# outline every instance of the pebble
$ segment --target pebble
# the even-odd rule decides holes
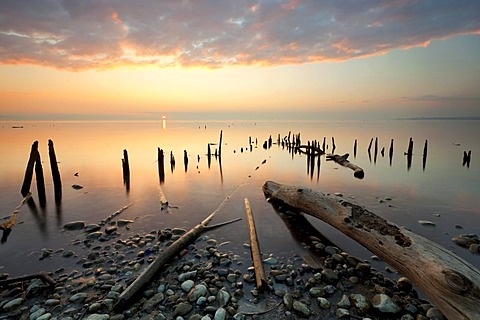
[[[17,298],[8,302],[4,305],[2,309],[7,312],[15,309],[21,305],[24,301],[24,299],[22,298]]]
[[[181,285],[182,290],[187,293],[192,289],[195,284],[193,280],[188,280],[184,281]]]
[[[299,301],[294,301],[293,305],[293,309],[302,315],[306,317],[310,316],[311,312],[307,305]]]
[[[434,222],[426,220],[420,220],[417,222],[423,226],[430,227],[434,227],[437,225]]]
[[[111,317],[107,314],[91,314],[85,319],[88,320],[109,320],[110,318]]]
[[[87,293],[81,292],[74,295],[69,298],[69,301],[73,303],[82,303],[87,297]]]
[[[323,309],[329,309],[331,307],[331,303],[326,299],[322,297],[321,297],[317,299],[319,306]]]
[[[225,320],[226,318],[226,309],[225,309],[221,307],[215,312],[214,319],[215,320]]]
[[[74,222],[70,222],[64,225],[63,228],[66,230],[82,230],[85,226],[86,225],[84,221],[72,221]]]
[[[361,294],[352,294],[351,293],[350,298],[354,306],[359,313],[362,314],[368,311],[370,307],[370,303],[368,301],[366,297]]]
[[[397,313],[401,311],[400,307],[397,306],[397,305],[388,295],[384,294],[378,294],[373,297],[372,302],[373,307],[384,313]]]

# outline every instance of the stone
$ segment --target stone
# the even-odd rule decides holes
[[[411,281],[406,277],[400,277],[397,281],[397,285],[400,290],[407,293],[411,292],[413,288],[413,285]]]
[[[338,307],[341,308],[347,309],[351,307],[351,303],[349,297],[345,295],[343,295],[341,299],[337,304]]]
[[[278,260],[272,257],[270,257],[262,261],[266,264],[269,265],[273,265],[278,264]]]
[[[38,320],[48,320],[52,318],[52,314],[50,313],[46,313],[41,316],[35,319]]]
[[[372,299],[372,303],[373,307],[384,313],[397,313],[401,311],[400,307],[397,306],[397,305],[388,295],[384,294],[376,294]]]
[[[164,294],[162,293],[156,293],[156,294],[144,303],[143,308],[142,310],[147,312],[150,313],[160,302],[164,300]]]
[[[89,224],[84,227],[84,232],[89,233],[99,231],[101,228],[101,226],[97,224]]]
[[[325,309],[329,309],[331,307],[331,303],[326,299],[322,297],[318,298],[317,297],[318,306],[319,304],[320,308]]]
[[[100,231],[95,231],[97,232],[92,232],[88,234],[87,233],[86,239],[90,240],[94,240],[99,238],[99,237],[103,235],[104,234]]]
[[[434,222],[426,220],[420,220],[417,222],[423,226],[430,227],[434,227],[437,225]]]
[[[181,285],[182,290],[187,293],[192,289],[195,284],[194,285],[194,281],[189,279],[189,280],[184,281]]]
[[[286,309],[288,310],[292,310],[293,304],[293,298],[291,294],[289,293],[285,293],[283,297],[283,304],[284,304]]]
[[[27,296],[31,296],[36,294],[45,289],[48,287],[41,279],[35,279],[29,284],[26,290],[26,292]]]
[[[173,314],[174,317],[181,316],[183,316],[189,313],[193,308],[191,304],[184,302],[182,302],[175,306]]]
[[[337,308],[336,312],[336,316],[339,318],[345,318],[349,317],[350,314],[348,310],[346,309],[341,308]]]
[[[220,307],[223,307],[227,305],[230,299],[230,294],[225,290],[223,289],[219,291],[217,295],[217,300],[219,303]]]
[[[214,319],[215,320],[225,320],[226,318],[226,310],[222,307],[221,307],[215,312]]]
[[[3,310],[7,312],[14,310],[21,305],[24,301],[24,299],[22,298],[17,298],[8,302],[3,306]]]
[[[87,298],[87,294],[83,292],[81,292],[76,294],[75,294],[69,298],[69,301],[73,303],[82,303]]]
[[[64,225],[63,228],[66,230],[82,230],[85,226],[85,222],[83,221],[72,221],[74,222],[70,222]]]
[[[368,301],[366,297],[361,294],[351,294],[350,297],[350,299],[357,311],[361,314],[366,313],[370,307],[370,303]]]
[[[309,291],[310,296],[317,298],[317,297],[321,297],[325,295],[325,292],[323,287],[311,287]]]
[[[34,312],[31,313],[29,317],[29,320],[35,320],[44,314],[45,314],[46,310],[44,308],[40,308]]]
[[[200,297],[204,297],[207,293],[208,291],[206,286],[202,284],[199,284],[194,287],[193,291],[189,292],[189,293],[187,296],[188,301],[193,302],[197,301]]]
[[[94,302],[96,303],[91,304],[88,309],[90,313],[94,313],[98,311],[102,308],[102,304],[97,302]]]
[[[431,308],[427,311],[426,315],[428,319],[433,320],[446,320],[446,318],[440,310],[436,308]]]
[[[111,317],[107,314],[91,314],[85,319],[88,320],[109,320],[110,318]]]
[[[321,275],[325,282],[332,284],[336,283],[338,280],[339,279],[337,274],[332,270],[327,268],[327,269],[322,270]]]
[[[307,317],[310,316],[311,312],[307,305],[299,301],[294,301],[293,305],[293,309],[303,316]]]
[[[105,228],[105,232],[108,236],[109,235],[117,231],[118,230],[117,226],[109,226]]]

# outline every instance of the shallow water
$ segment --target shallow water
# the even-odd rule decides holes
[[[97,223],[125,205],[134,203],[119,216],[124,219],[136,219],[130,230],[121,229],[123,235],[148,232],[167,227],[192,227],[216,209],[226,197],[230,197],[212,224],[240,217],[240,221],[209,233],[233,251],[244,252],[243,244],[249,242],[244,210],[244,198],[248,197],[253,211],[262,250],[279,256],[302,255],[308,251],[302,245],[307,233],[320,232],[341,248],[366,260],[372,255],[347,237],[320,221],[307,216],[307,221],[289,218],[277,212],[265,199],[260,187],[268,180],[310,188],[330,193],[339,192],[381,216],[445,246],[476,266],[480,266],[480,257],[454,244],[450,239],[455,235],[480,232],[480,219],[478,190],[480,171],[476,158],[480,151],[478,121],[432,121],[252,122],[192,122],[188,121],[126,122],[0,122],[0,218],[8,217],[21,200],[20,190],[32,142],[38,139],[47,189],[47,206],[39,207],[35,181],[31,185],[36,208],[24,206],[17,217],[17,223],[8,237],[4,234],[0,248],[0,272],[9,272],[12,276],[42,271],[52,271],[63,265],[74,265],[76,261],[57,256],[39,261],[41,248],[73,249],[72,241],[79,237],[77,232],[62,232],[62,226],[69,221],[82,220],[88,223]],[[320,166],[315,165],[313,171],[307,167],[307,156],[293,153],[275,144],[267,150],[261,146],[271,135],[275,143],[278,135],[287,136],[289,132],[301,134],[302,142],[326,139],[330,153],[334,136],[337,154],[350,153],[349,160],[365,170],[365,179],[354,179],[353,171],[321,158]],[[53,139],[63,185],[63,198],[59,205],[55,205],[48,153],[47,139]],[[123,183],[121,161],[124,149],[128,149],[131,177],[129,189]],[[213,156],[209,165],[206,155],[208,143],[212,143],[212,153],[218,146],[220,130],[223,134],[221,161]],[[158,172],[157,147],[165,150],[165,178],[161,184]],[[161,210],[159,190],[174,207],[169,214]],[[415,142],[410,168],[404,154],[411,136]],[[463,150],[472,150],[471,166],[462,165]],[[375,157],[373,144],[370,156],[367,151],[370,140],[378,137],[378,152]],[[426,227],[419,224],[419,219],[435,222],[436,227]],[[429,140],[425,166],[422,157],[425,140]],[[169,162],[171,150],[176,158],[176,166],[172,169]],[[394,152],[391,160],[389,154],[390,141],[394,138]],[[356,157],[353,150],[355,138],[359,142]],[[184,164],[183,155],[185,149],[188,154],[188,166]],[[79,191],[70,187],[75,184],[83,186]],[[249,148],[250,136],[252,140],[252,152]],[[384,156],[380,152],[384,146]]]

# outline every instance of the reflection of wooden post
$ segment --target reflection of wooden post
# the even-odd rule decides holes
[[[130,171],[129,164],[128,153],[126,149],[124,149],[123,152],[123,156],[122,163],[123,175],[124,183],[125,183],[129,182],[130,176]]]
[[[158,156],[157,154],[158,162],[158,167],[159,173],[160,183],[163,183],[165,178],[164,165],[164,150],[158,147]]]
[[[27,196],[30,190],[32,178],[33,178],[33,173],[36,155],[36,152],[38,152],[38,141],[35,141],[32,145],[30,154],[25,173],[24,180],[22,185],[21,192],[22,196],[25,197]]]
[[[261,256],[261,252],[256,231],[255,225],[254,221],[253,216],[249,202],[247,198],[245,198],[245,209],[249,230],[251,252],[253,264],[255,275],[256,286],[258,290],[263,290],[268,287],[268,282],[267,278],[265,274],[264,268]]]
[[[48,140],[49,152],[49,156],[53,182],[54,186],[55,201],[57,202],[61,201],[62,195],[62,188],[61,179],[58,167],[58,165],[54,148],[54,145],[52,140]]]
[[[45,183],[43,172],[43,167],[42,167],[40,155],[37,148],[36,152],[35,169],[35,173],[37,184],[37,188],[40,205],[42,206],[46,204],[46,200]]]

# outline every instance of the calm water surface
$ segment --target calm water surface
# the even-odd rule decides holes
[[[17,223],[7,238],[4,234],[0,248],[0,272],[9,272],[12,276],[41,271],[52,271],[61,266],[74,267],[76,261],[54,253],[52,258],[39,261],[41,248],[81,250],[71,242],[81,237],[79,232],[64,232],[61,227],[69,221],[82,220],[88,223],[97,223],[125,205],[133,203],[119,218],[135,220],[130,230],[121,229],[122,237],[168,227],[192,227],[216,209],[227,196],[231,197],[214,222],[220,222],[239,217],[243,220],[208,233],[231,250],[250,257],[242,245],[248,242],[248,231],[244,215],[244,197],[248,198],[251,204],[263,252],[281,257],[307,254],[302,244],[309,233],[320,232],[341,248],[367,260],[372,255],[347,237],[320,221],[307,216],[307,221],[287,219],[266,202],[261,187],[266,180],[306,187],[330,193],[339,192],[381,216],[445,246],[476,266],[480,267],[480,257],[452,243],[451,238],[461,233],[480,233],[480,167],[477,160],[480,153],[478,121],[251,122],[204,122],[161,121],[153,122],[0,122],[0,218],[8,217],[21,199],[20,191],[31,144],[38,139],[46,181],[47,203],[45,208],[39,207],[35,181],[31,184],[33,196],[37,203],[36,209],[24,205],[17,217]],[[331,137],[335,138],[336,154],[350,153],[350,161],[365,169],[365,178],[360,180],[353,177],[353,171],[321,158],[320,166],[315,165],[313,172],[307,168],[307,156],[290,153],[277,144],[265,150],[262,143],[271,135],[275,143],[279,133],[283,139],[289,132],[301,134],[302,141],[326,139],[331,152]],[[48,155],[48,139],[54,140],[63,186],[63,198],[60,205],[55,205]],[[129,154],[131,181],[129,191],[123,183],[121,162],[125,148]],[[210,165],[206,156],[208,142],[212,144],[212,153],[217,148],[221,129],[223,131],[222,160],[212,157]],[[165,151],[165,179],[161,184],[158,173],[157,146]],[[168,214],[160,210],[159,191],[163,193],[171,205],[179,207]],[[415,143],[410,168],[404,154],[411,136]],[[366,152],[370,141],[378,137],[378,155]],[[472,150],[471,166],[462,165],[463,150]],[[425,139],[428,140],[428,155],[424,166],[422,156]],[[437,226],[428,228],[419,224],[419,220],[431,220]],[[176,157],[176,167],[171,169],[169,162],[170,151]],[[391,160],[389,154],[390,139],[394,139],[394,154]],[[354,139],[359,142],[356,157],[353,151]],[[183,157],[186,149],[189,162],[185,168]],[[72,189],[73,184],[84,186],[79,190]],[[249,138],[253,139],[253,149],[249,150]],[[384,157],[380,152],[385,147]]]

